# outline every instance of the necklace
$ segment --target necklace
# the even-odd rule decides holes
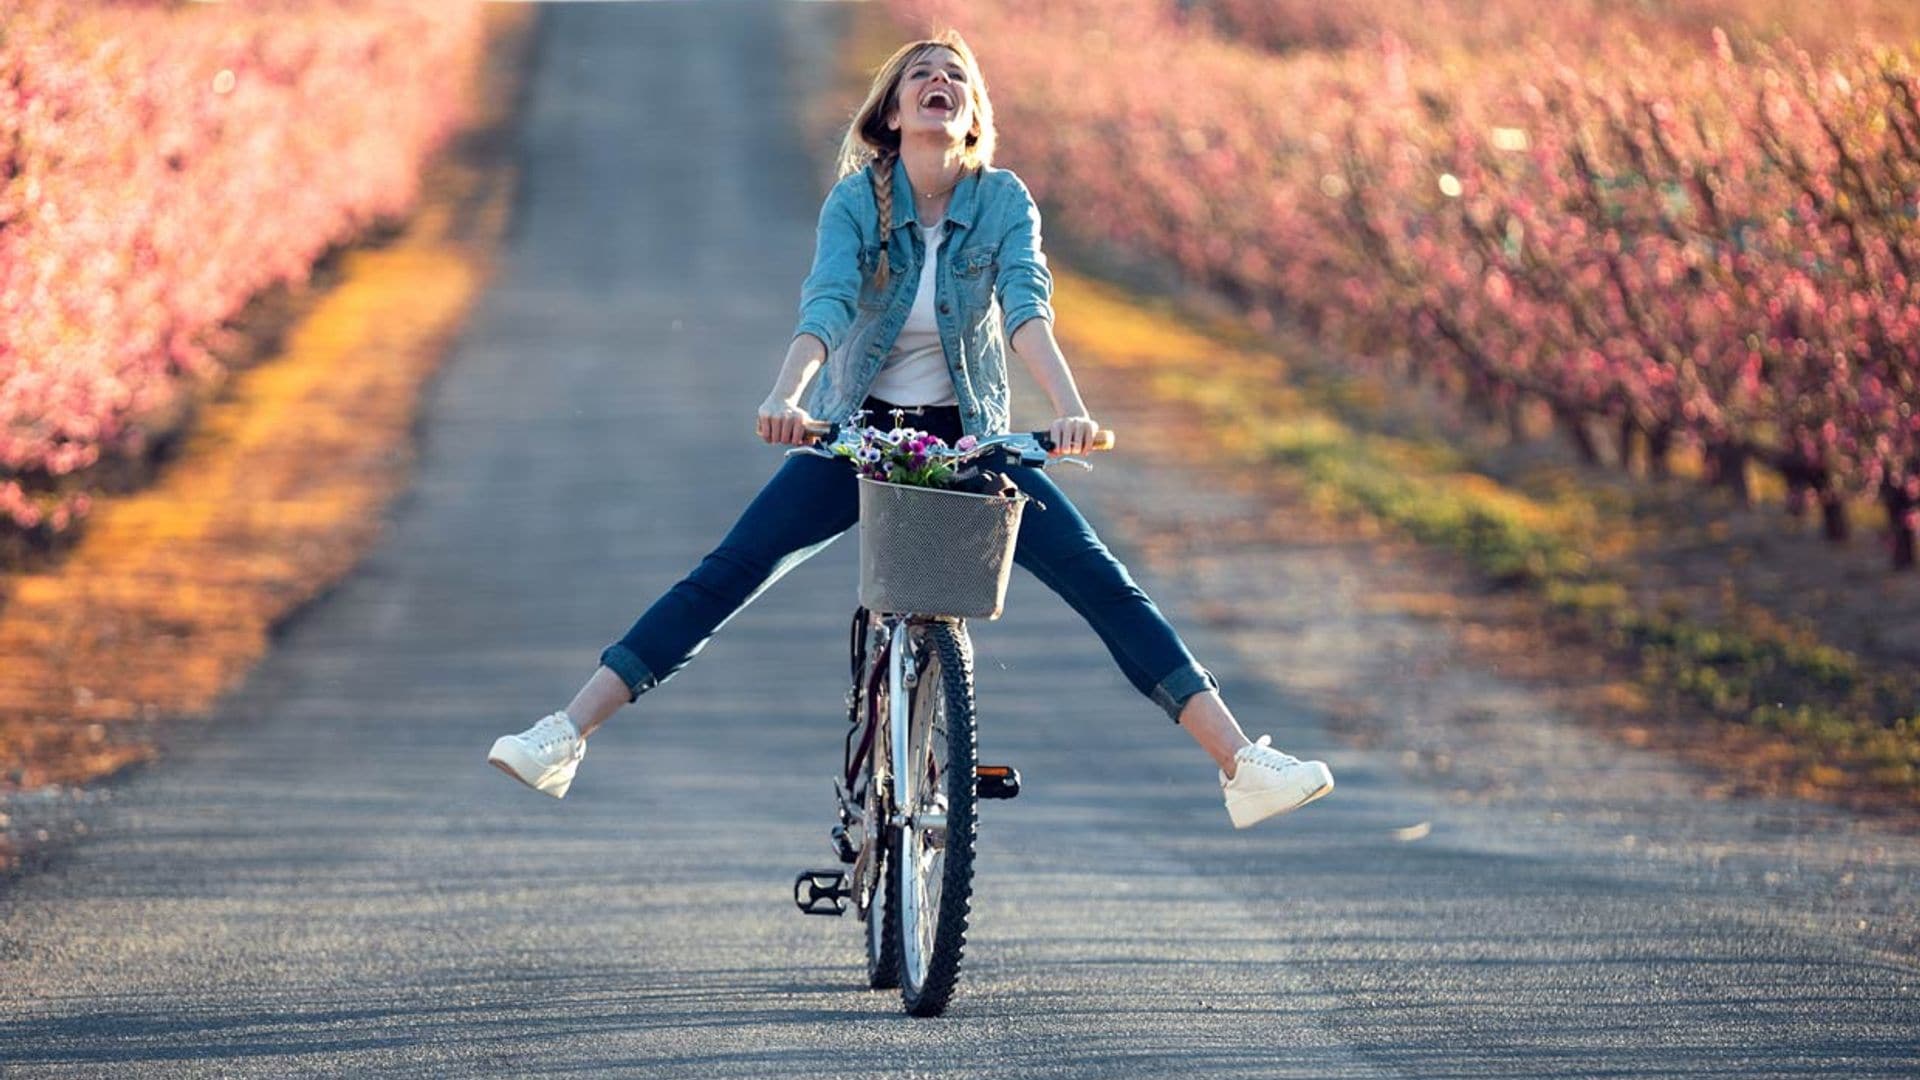
[[[953,180],[943,188],[936,190],[918,191],[919,197],[927,199],[934,199],[950,193],[967,174],[967,169],[963,167],[956,172]],[[911,183],[911,173],[909,179]]]
[[[944,188],[937,191],[927,191],[921,193],[921,197],[930,199],[939,197],[950,193],[957,185],[961,177],[965,175],[963,170],[961,173],[957,174],[953,182],[949,184]]]
[[[950,193],[967,174],[968,169],[963,166],[956,174],[953,181],[943,188],[936,191],[922,191],[918,192],[919,197],[929,199],[936,198]],[[878,156],[875,160],[875,167],[877,171],[881,162],[899,161],[899,153],[895,152]],[[911,186],[911,173],[908,177]]]
[[[957,185],[960,177],[956,176],[954,182],[948,185],[943,190],[921,193],[920,199],[928,201],[939,200],[951,193]],[[946,206],[942,205],[939,219],[929,225],[924,221],[919,207],[916,207],[915,218],[919,220],[922,227],[930,230],[939,226],[945,219],[944,211]]]
[[[944,202],[940,207],[939,216],[933,223],[926,222],[919,206],[915,207],[915,217],[922,227],[931,230],[945,221],[945,207]],[[942,191],[925,193],[919,197],[927,201],[939,200],[950,193],[957,184],[957,179],[954,185],[950,185]]]

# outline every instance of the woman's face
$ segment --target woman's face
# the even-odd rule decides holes
[[[965,139],[973,124],[974,112],[967,72],[959,56],[949,48],[929,48],[913,59],[906,68],[897,87],[891,125],[899,131],[903,139],[939,133],[956,142]]]

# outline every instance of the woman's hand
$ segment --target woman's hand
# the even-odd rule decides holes
[[[776,397],[771,397],[759,407],[756,423],[756,431],[759,437],[770,444],[802,446],[813,441],[804,426],[813,420],[804,409]]]
[[[1085,454],[1089,451],[1100,426],[1089,416],[1081,414],[1059,416],[1049,425],[1049,434],[1054,444],[1053,456]]]

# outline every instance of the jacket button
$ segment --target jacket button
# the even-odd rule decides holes
[[[939,306],[939,310],[942,314],[946,314],[950,313],[950,305],[946,302],[941,302]]]

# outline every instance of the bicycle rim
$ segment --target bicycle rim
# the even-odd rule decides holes
[[[975,738],[969,649],[963,627],[933,622],[917,629],[915,653],[924,657],[918,682],[912,693],[908,726],[907,821],[897,836],[889,878],[898,883],[896,895],[900,927],[900,987],[907,1012],[928,1017],[944,1011],[958,977],[970,908],[975,827]]]

